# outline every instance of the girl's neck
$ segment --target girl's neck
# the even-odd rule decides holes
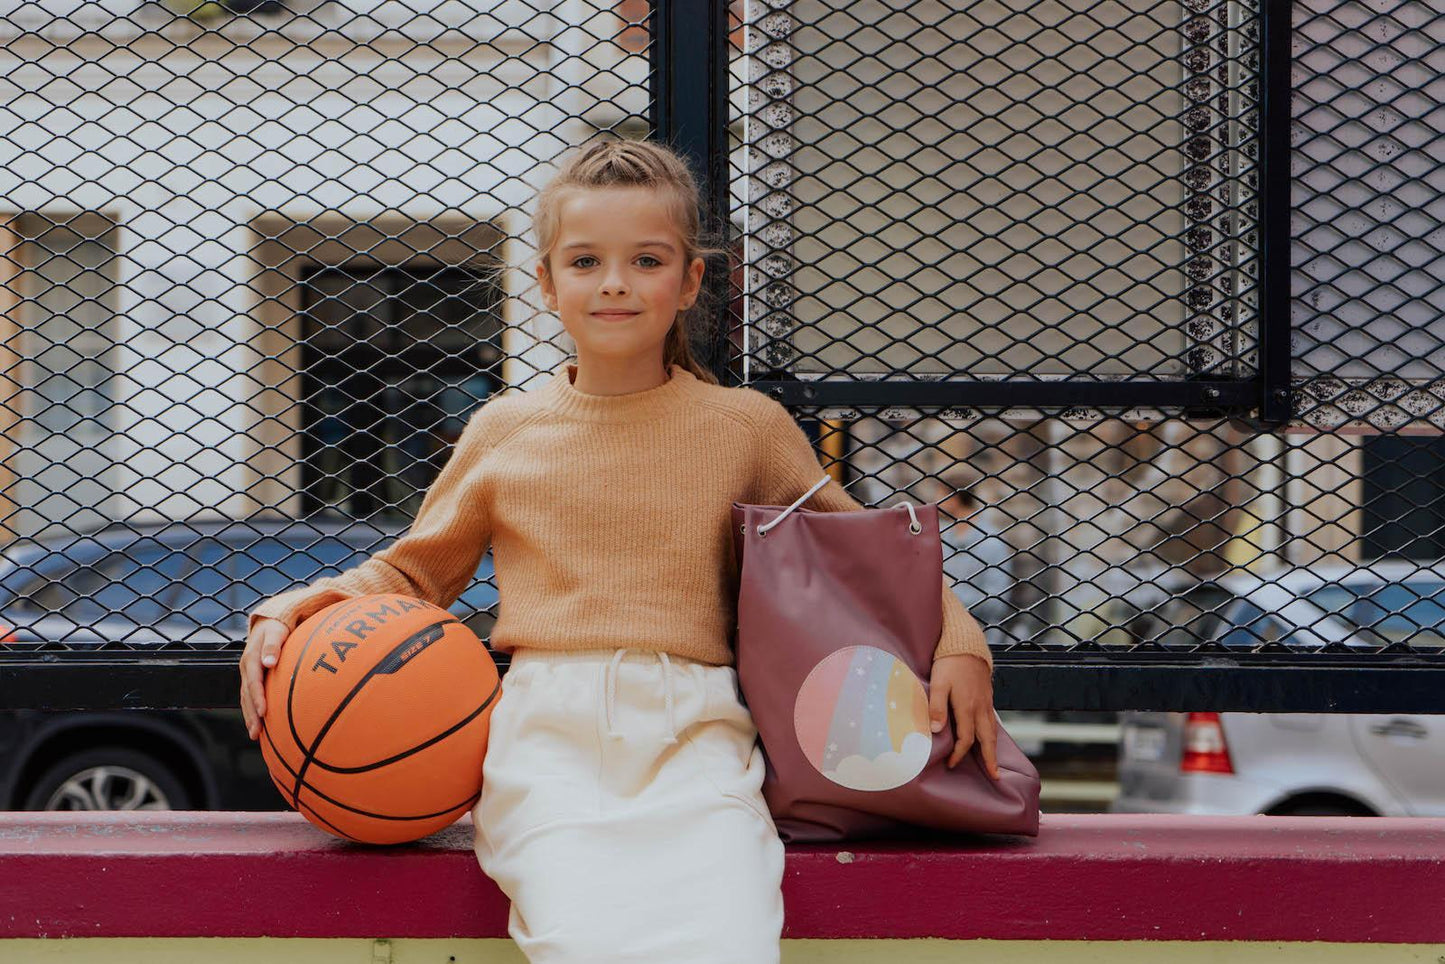
[[[669,381],[669,373],[660,356],[638,359],[618,361],[593,358],[584,359],[579,356],[571,383],[578,391],[589,395],[604,396],[630,394],[655,388]]]

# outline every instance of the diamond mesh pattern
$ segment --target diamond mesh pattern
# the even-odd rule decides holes
[[[1103,654],[1257,659],[1438,655],[1445,642],[1445,452],[1442,174],[1439,163],[1445,13],[1421,3],[1293,5],[1289,244],[1293,384],[1269,386],[1261,357],[1261,9],[1253,2],[987,4],[754,2],[735,63],[733,186],[748,262],[732,318],[733,370],[797,401],[796,379],[853,404],[797,405],[796,414],[819,420],[822,450],[857,499],[877,506],[901,496],[944,506],[945,567],[997,650],[1020,658]],[[1202,379],[1294,393],[1290,420],[1277,432],[1253,419],[1253,407],[1142,406],[1111,390],[1146,382],[1183,386]],[[1090,405],[959,405],[948,389],[961,383],[1054,386],[1093,382]],[[919,382],[933,405],[865,406],[879,382]]]
[[[505,384],[525,386],[572,351],[564,330],[543,308],[530,269],[529,204],[563,151],[590,138],[649,134],[649,3],[407,0],[94,4],[46,0],[8,5],[0,16],[0,200],[4,314],[0,316],[1,546],[13,561],[0,592],[11,652],[239,649],[255,600],[355,563],[405,529],[474,406]],[[485,573],[457,606],[485,636],[496,597]]]
[[[1257,1],[1000,3],[738,0],[726,40],[729,211],[740,256],[724,321],[726,378],[786,397],[836,475],[868,505],[904,498],[942,504],[947,571],[1003,658],[1112,654],[1270,661],[1436,657],[1442,646],[1445,386],[1445,176],[1439,163],[1445,14],[1426,2],[1292,4],[1289,117],[1263,118],[1262,10]],[[573,350],[535,291],[527,229],[530,200],[563,150],[597,136],[651,136],[655,9],[647,2],[188,0],[110,5],[44,0],[0,12],[0,273],[0,544],[11,563],[0,579],[6,655],[238,652],[254,600],[348,567],[404,531],[471,409],[503,385],[527,386]],[[1289,124],[1289,225],[1262,222],[1261,131]],[[1264,316],[1265,238],[1288,246],[1288,320]],[[486,636],[497,599],[488,573],[453,608]],[[1266,333],[1289,345],[1289,384],[1271,382]],[[1261,398],[1290,402],[1283,427],[1255,418]],[[918,386],[907,405],[878,404],[878,388]],[[827,404],[803,404],[790,386],[828,388]]]

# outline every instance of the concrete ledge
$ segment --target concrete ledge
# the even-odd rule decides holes
[[[1445,942],[1445,819],[1045,814],[1038,839],[1005,837],[831,847],[790,846],[785,884],[788,939],[915,938],[1053,940],[1308,941],[1410,943]],[[280,937],[505,938],[508,901],[475,864],[470,818],[414,844],[371,848],[330,838],[294,813],[162,812],[75,814],[21,812],[0,814],[0,937]]]

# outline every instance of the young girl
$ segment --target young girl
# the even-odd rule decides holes
[[[447,608],[460,596],[490,545],[501,602],[490,644],[512,658],[492,719],[480,797],[472,812],[478,863],[512,901],[508,932],[531,962],[777,962],[780,955],[784,850],[761,792],[765,763],[731,663],[737,577],[729,527],[732,501],[788,505],[823,475],[808,439],[784,407],[755,389],[722,387],[690,354],[687,325],[704,273],[695,182],[676,153],[651,143],[608,140],[574,152],[539,197],[535,217],[540,291],[576,344],[576,363],[563,363],[538,390],[494,395],[475,411],[405,536],[352,570],[273,597],[253,611],[241,669],[241,705],[253,740],[265,709],[262,680],[288,634],[307,616],[340,599],[367,593],[406,593]],[[977,739],[987,770],[996,778],[990,656],[980,626],[943,582],[944,622],[930,681],[934,732],[953,710],[957,740],[948,765],[953,766]],[[824,511],[862,509],[835,481],[809,500]]]

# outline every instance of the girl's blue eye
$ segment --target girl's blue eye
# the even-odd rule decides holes
[[[582,261],[596,261],[594,257],[589,255],[585,255],[579,257],[572,262],[573,267],[586,267],[582,265]],[[643,255],[638,259],[652,262],[652,266],[660,266],[663,262],[651,255]]]

